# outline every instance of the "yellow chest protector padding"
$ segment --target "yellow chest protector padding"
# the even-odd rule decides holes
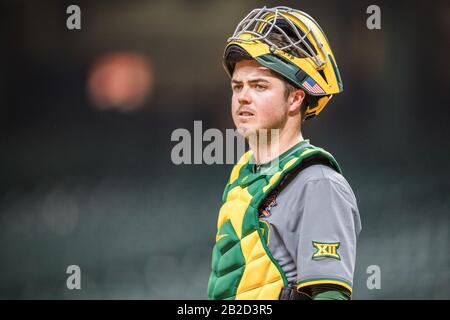
[[[219,211],[216,240],[212,256],[212,270],[208,285],[208,299],[278,299],[282,288],[287,285],[286,275],[271,254],[267,246],[266,239],[268,229],[259,219],[258,208],[263,199],[280,183],[285,175],[302,164],[304,160],[313,156],[327,160],[336,171],[341,172],[338,164],[331,154],[324,150],[306,143],[287,156],[280,160],[276,168],[267,172],[253,173],[253,164],[250,163],[251,151],[244,154],[238,163],[232,170],[230,178],[223,195],[223,203]]]

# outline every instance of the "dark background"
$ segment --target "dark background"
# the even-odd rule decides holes
[[[231,35],[239,21],[254,7],[281,5],[278,1],[75,1],[10,1],[0,0],[0,299],[205,299],[218,207],[231,165],[174,165],[171,160],[171,132],[180,127],[193,132],[194,120],[203,120],[203,128],[232,129],[229,81],[221,66],[221,56],[227,37]],[[303,129],[304,137],[331,152],[338,160],[357,197],[363,226],[359,241],[354,283],[354,299],[450,299],[449,254],[450,135],[449,84],[450,3],[446,1],[316,1],[287,1],[282,3],[310,13],[325,31],[333,49],[344,83],[344,92],[334,98],[320,116],[307,122]],[[89,77],[97,61],[107,53],[136,54],[147,62],[151,81],[145,101],[130,112],[119,105],[101,108],[94,102],[89,89]],[[67,290],[66,285],[66,267],[73,264],[81,267],[81,290]],[[68,30],[66,7],[76,3],[81,9],[81,30]],[[368,30],[366,7],[376,3],[381,9],[381,30]],[[369,265],[378,265],[381,270],[381,290],[369,290],[366,285]]]

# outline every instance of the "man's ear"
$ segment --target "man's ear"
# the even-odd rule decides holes
[[[297,89],[297,90],[291,92],[289,98],[289,103],[290,105],[289,110],[292,112],[300,112],[300,110],[302,103],[304,100],[306,96],[305,92],[301,89]]]

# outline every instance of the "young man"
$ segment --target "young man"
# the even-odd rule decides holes
[[[361,229],[359,214],[355,197],[338,164],[331,154],[303,139],[301,132],[301,122],[319,114],[333,95],[342,91],[342,85],[337,66],[327,40],[319,25],[305,13],[285,7],[265,8],[254,10],[242,20],[225,48],[224,66],[231,78],[233,120],[240,133],[248,139],[251,151],[247,152],[233,169],[223,195],[223,202],[218,219],[218,230],[212,258],[212,269],[208,286],[208,298],[216,299],[350,299],[355,261],[356,241]],[[269,135],[265,146],[257,143],[264,129],[278,133]]]

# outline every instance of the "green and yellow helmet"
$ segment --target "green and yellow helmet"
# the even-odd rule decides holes
[[[234,69],[235,63],[241,57],[254,59],[264,66],[279,74],[295,86],[305,91],[307,104],[305,119],[311,118],[319,114],[324,108],[333,95],[343,91],[343,85],[334,56],[324,32],[314,19],[304,12],[286,7],[280,7],[268,8],[264,7],[251,11],[238,25],[234,33],[228,40],[223,59],[225,69],[231,78]]]

